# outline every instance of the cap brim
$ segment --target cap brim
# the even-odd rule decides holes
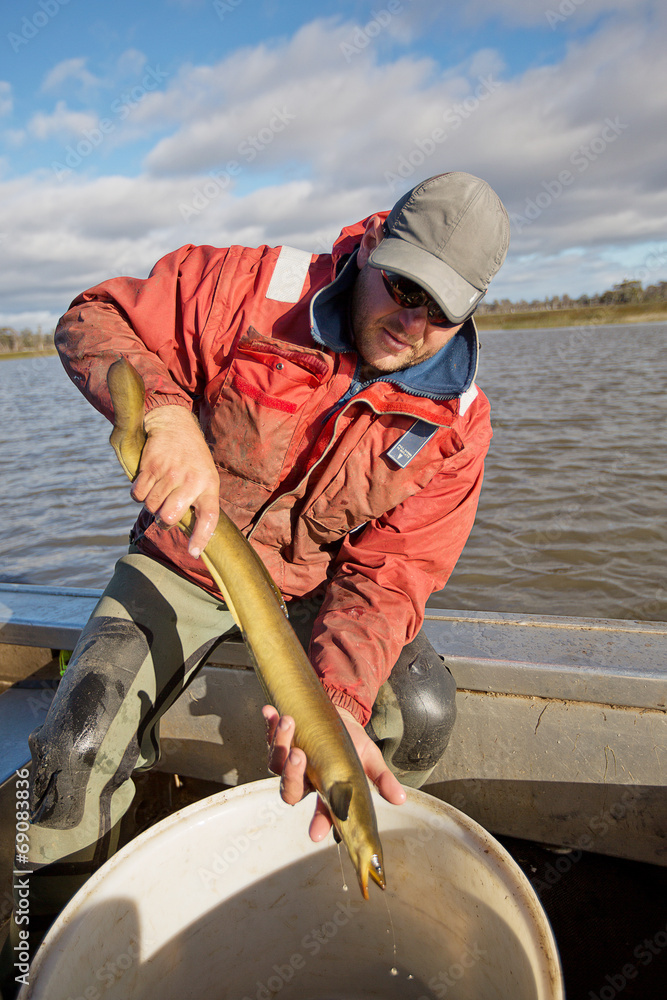
[[[428,291],[452,322],[459,323],[471,314],[485,293],[470,284],[453,269],[430,253],[400,238],[385,237],[371,253],[368,261],[374,268],[392,271],[412,280]]]

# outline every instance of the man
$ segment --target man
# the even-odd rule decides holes
[[[392,209],[343,230],[331,255],[314,256],[288,248],[184,247],[160,260],[147,279],[114,278],[79,296],[57,326],[56,343],[69,376],[96,408],[113,419],[105,375],[118,356],[127,356],[146,382],[146,444],[131,495],[145,505],[131,535],[131,545],[81,637],[46,721],[32,736],[33,772],[29,869],[34,914],[45,927],[74,891],[114,851],[119,822],[134,796],[131,773],[156,761],[158,721],[233,622],[200,558],[222,507],[259,552],[288,603],[290,616],[322,683],[351,734],[367,774],[387,799],[398,804],[405,798],[400,784],[422,785],[445,750],[454,719],[455,682],[420,630],[427,598],[446,583],[472,527],[491,433],[486,399],[475,385],[478,345],[472,314],[504,259],[509,241],[508,214],[488,184],[468,174],[455,172],[432,177],[406,194]],[[307,791],[304,753],[291,746],[293,723],[266,707],[271,768],[282,775],[282,796],[294,803]],[[197,524],[190,540],[170,529],[191,506]],[[319,806],[309,834],[321,840],[331,824]]]

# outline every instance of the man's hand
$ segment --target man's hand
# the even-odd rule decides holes
[[[306,755],[301,749],[291,746],[294,733],[294,720],[288,716],[279,717],[276,708],[266,705],[262,710],[267,726],[267,740],[269,744],[269,769],[281,776],[281,797],[287,804],[294,805],[313,789],[306,776]],[[348,731],[367,776],[386,800],[396,805],[402,804],[406,798],[406,792],[387,766],[379,749],[368,736],[364,729],[347,710],[336,707]],[[318,843],[327,835],[332,824],[327,808],[319,797],[309,832],[310,838]]]
[[[186,408],[178,405],[169,405],[154,409],[145,416],[144,422],[147,438],[142,455],[139,473],[131,489],[133,499],[145,505],[163,527],[171,527],[179,521],[191,506],[195,511],[196,523],[188,547],[190,554],[198,558],[216,527],[219,515],[219,477],[208,446],[194,417]]]

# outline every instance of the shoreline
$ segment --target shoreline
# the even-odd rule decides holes
[[[24,358],[39,357],[53,356],[57,355],[57,350],[55,348],[45,351],[30,351],[0,352],[0,361],[4,360]]]
[[[561,328],[650,323],[667,323],[667,303],[660,303],[581,307],[553,310],[527,310],[523,311],[486,313],[475,317],[475,322],[479,330],[557,329]]]
[[[570,329],[574,327],[586,327],[616,325],[628,325],[656,323],[667,323],[667,302],[647,305],[598,306],[569,309],[488,313],[475,317],[475,322],[479,330],[487,332],[499,331],[541,329]],[[12,359],[53,356],[57,355],[56,348],[45,350],[33,350],[0,352],[0,361]]]

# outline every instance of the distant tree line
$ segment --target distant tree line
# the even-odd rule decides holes
[[[585,307],[659,302],[667,300],[667,281],[662,281],[643,289],[641,281],[627,280],[613,286],[610,290],[597,295],[583,295],[575,300],[566,294],[538,300],[513,302],[507,299],[497,300],[480,304],[477,310],[479,314],[499,313],[525,311],[539,311],[568,309]]]
[[[36,333],[27,328],[18,331],[11,327],[0,327],[0,353],[4,354],[29,351],[42,352],[49,351],[54,348],[53,333],[42,333],[40,328]]]
[[[576,299],[570,298],[567,294],[529,301],[512,302],[507,299],[496,300],[480,304],[477,310],[478,314],[508,313],[512,312],[558,310],[588,307],[658,302],[667,301],[667,280],[643,288],[641,281],[627,280],[598,295],[583,295]],[[53,350],[53,333],[44,334],[39,327],[36,333],[27,328],[18,331],[8,326],[0,328],[0,354],[16,353],[28,351],[45,352]]]

